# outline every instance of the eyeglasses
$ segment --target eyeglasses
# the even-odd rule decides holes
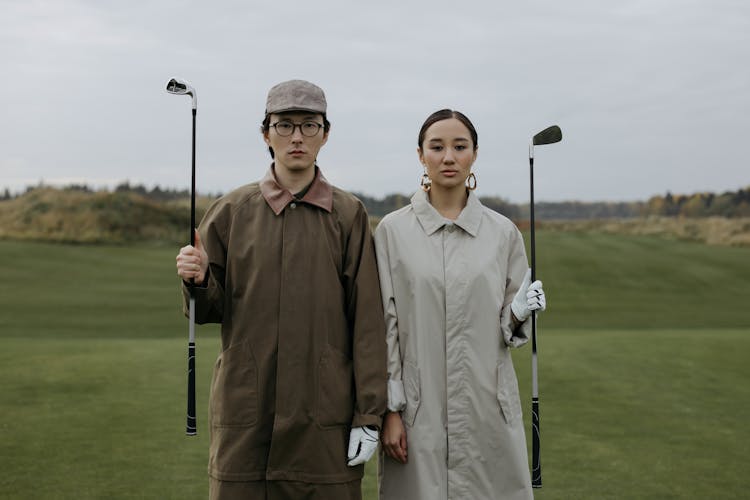
[[[319,131],[323,126],[323,125],[315,121],[305,121],[301,123],[295,123],[285,120],[269,125],[274,128],[279,136],[285,137],[290,136],[294,133],[295,128],[299,127],[300,131],[303,136],[310,137],[317,135]]]

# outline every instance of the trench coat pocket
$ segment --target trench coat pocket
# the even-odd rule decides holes
[[[332,426],[351,425],[353,414],[353,401],[354,403],[352,361],[345,355],[330,348],[322,355],[319,366],[319,380],[317,390],[318,423],[322,426]]]
[[[497,365],[497,398],[501,412],[507,424],[513,424],[522,417],[517,379],[510,357],[501,361]]]
[[[420,405],[421,385],[419,370],[417,366],[413,363],[408,361],[404,361],[402,371],[402,379],[404,387],[404,392],[406,400],[406,406],[402,413],[403,422],[411,428],[414,424],[416,415]]]
[[[247,344],[241,343],[230,347],[221,353],[216,362],[214,367],[210,398],[210,407],[211,425],[215,427],[245,427],[255,425],[257,418],[258,392],[257,368],[252,352]]]

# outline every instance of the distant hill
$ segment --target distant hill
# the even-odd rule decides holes
[[[139,241],[154,241],[175,243],[186,241],[189,235],[189,199],[183,199],[158,202],[138,193],[121,191],[113,192],[42,187],[28,190],[24,195],[0,202],[0,238],[51,241],[71,243],[125,243]],[[209,202],[205,197],[196,201],[198,215],[202,216]]]
[[[15,239],[81,243],[123,243],[148,241],[182,245],[189,238],[189,192],[151,188],[122,184],[113,191],[95,191],[83,186],[56,188],[41,186],[28,188],[22,195],[11,196],[7,191],[0,198],[0,239]],[[535,204],[535,215],[539,225],[550,229],[618,232],[628,234],[655,234],[716,244],[750,245],[750,188],[719,194],[703,193],[653,197],[645,202],[563,202],[555,203],[543,202]],[[378,199],[359,193],[355,193],[365,204],[374,224],[384,215],[409,203],[408,195],[394,194]],[[514,204],[500,198],[481,197],[484,204],[514,220],[521,229],[528,229],[528,204]],[[200,221],[208,206],[218,195],[198,197],[196,203],[196,220]]]

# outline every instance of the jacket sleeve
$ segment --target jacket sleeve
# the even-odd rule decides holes
[[[500,319],[501,331],[505,344],[510,347],[520,347],[528,342],[531,334],[531,319],[529,318],[522,323],[514,325],[511,308],[511,303],[521,284],[528,267],[528,263],[521,233],[514,225],[509,241],[504,298]]]
[[[386,405],[386,347],[383,336],[384,324],[374,247],[367,214],[364,207],[359,203],[348,239],[344,264],[344,279],[348,320],[352,334],[352,350],[355,390],[355,403],[352,427],[371,425],[380,428]]]
[[[195,320],[197,324],[212,323],[221,323],[223,318],[224,293],[225,285],[225,274],[227,254],[225,235],[230,222],[230,207],[218,200],[208,209],[198,228],[202,243],[209,259],[209,267],[207,273],[207,278],[202,286],[196,284],[193,291],[195,299]],[[187,317],[190,311],[188,307],[190,294],[189,285],[183,281],[182,285],[183,299],[183,311]]]
[[[388,375],[387,396],[387,410],[392,411],[401,411],[406,407],[406,402],[401,372],[402,368],[398,329],[397,313],[392,281],[387,236],[387,231],[381,223],[376,230],[374,235],[377,261],[385,322],[385,337],[387,349],[387,371]]]

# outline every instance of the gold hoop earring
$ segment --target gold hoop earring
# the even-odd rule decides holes
[[[466,187],[470,190],[475,190],[477,186],[477,180],[475,175],[472,171],[467,178],[466,185]]]
[[[431,180],[427,174],[426,172],[421,176],[420,183],[421,189],[426,192],[430,190],[431,184]]]

